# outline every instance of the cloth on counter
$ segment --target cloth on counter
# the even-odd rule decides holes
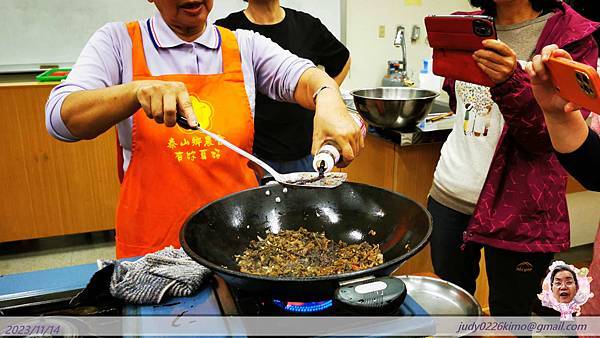
[[[102,315],[104,312],[109,313],[114,309],[122,306],[124,300],[118,299],[111,295],[109,286],[114,270],[114,265],[110,264],[101,269],[94,274],[84,289],[69,301],[69,307],[75,308],[89,306],[95,309],[91,314],[96,315]],[[90,312],[86,312],[87,315]]]
[[[194,261],[181,249],[176,249],[171,246],[157,252],[149,254],[135,261],[125,261],[99,260],[98,263],[101,268],[110,265],[114,265],[114,270],[110,282],[110,292],[113,296],[135,304],[158,304],[166,297],[175,297],[190,296],[201,287],[211,274],[210,270]]]

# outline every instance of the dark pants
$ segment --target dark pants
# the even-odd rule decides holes
[[[491,316],[525,316],[531,314],[531,310],[537,299],[537,295],[541,290],[541,283],[544,277],[553,257],[553,253],[529,253],[517,252],[495,248],[486,245],[484,250],[489,289],[489,303]],[[476,284],[476,279],[479,274],[479,264],[482,245],[474,243],[468,243],[462,250],[463,240],[463,234],[472,216],[458,212],[439,203],[430,197],[428,203],[428,209],[433,219],[433,230],[431,238],[431,252],[434,271],[439,277],[460,286],[474,295]]]

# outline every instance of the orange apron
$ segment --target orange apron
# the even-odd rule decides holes
[[[137,256],[156,251],[170,245],[179,247],[179,231],[186,218],[199,208],[226,195],[258,185],[254,173],[248,166],[248,161],[212,139],[197,131],[189,131],[179,127],[167,128],[154,122],[141,109],[133,115],[132,144],[132,158],[122,183],[116,217],[116,258]],[[251,152],[254,132],[252,115],[244,85],[240,53],[235,35],[230,31],[219,27],[224,73],[211,75],[188,75],[184,74],[152,76],[146,64],[141,33],[138,21],[127,25],[132,42],[133,80],[143,80],[150,79],[183,82],[187,87],[195,113],[201,126],[220,135],[245,150]]]

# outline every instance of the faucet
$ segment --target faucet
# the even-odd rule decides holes
[[[401,70],[401,71],[406,72],[406,54],[405,33],[405,28],[400,25],[396,27],[396,32],[393,44],[394,44],[395,47],[401,47],[402,49]]]
[[[406,47],[405,28],[401,25],[397,25],[395,37],[393,43],[395,47],[402,47],[402,58],[400,61],[401,64],[400,69],[400,77],[402,82],[404,86],[411,86],[415,83],[408,79],[407,72],[407,64]]]

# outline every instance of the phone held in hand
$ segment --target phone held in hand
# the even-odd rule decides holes
[[[433,73],[444,77],[491,87],[495,84],[479,67],[472,56],[475,51],[484,48],[482,41],[488,39],[497,39],[497,34],[493,17],[480,15],[449,15],[439,16],[426,16],[425,23],[429,43],[433,50]]]
[[[559,95],[566,100],[574,103],[579,106],[595,112],[600,112],[600,77],[595,69],[588,65],[563,58],[551,57],[546,63],[551,75],[551,79]]]

